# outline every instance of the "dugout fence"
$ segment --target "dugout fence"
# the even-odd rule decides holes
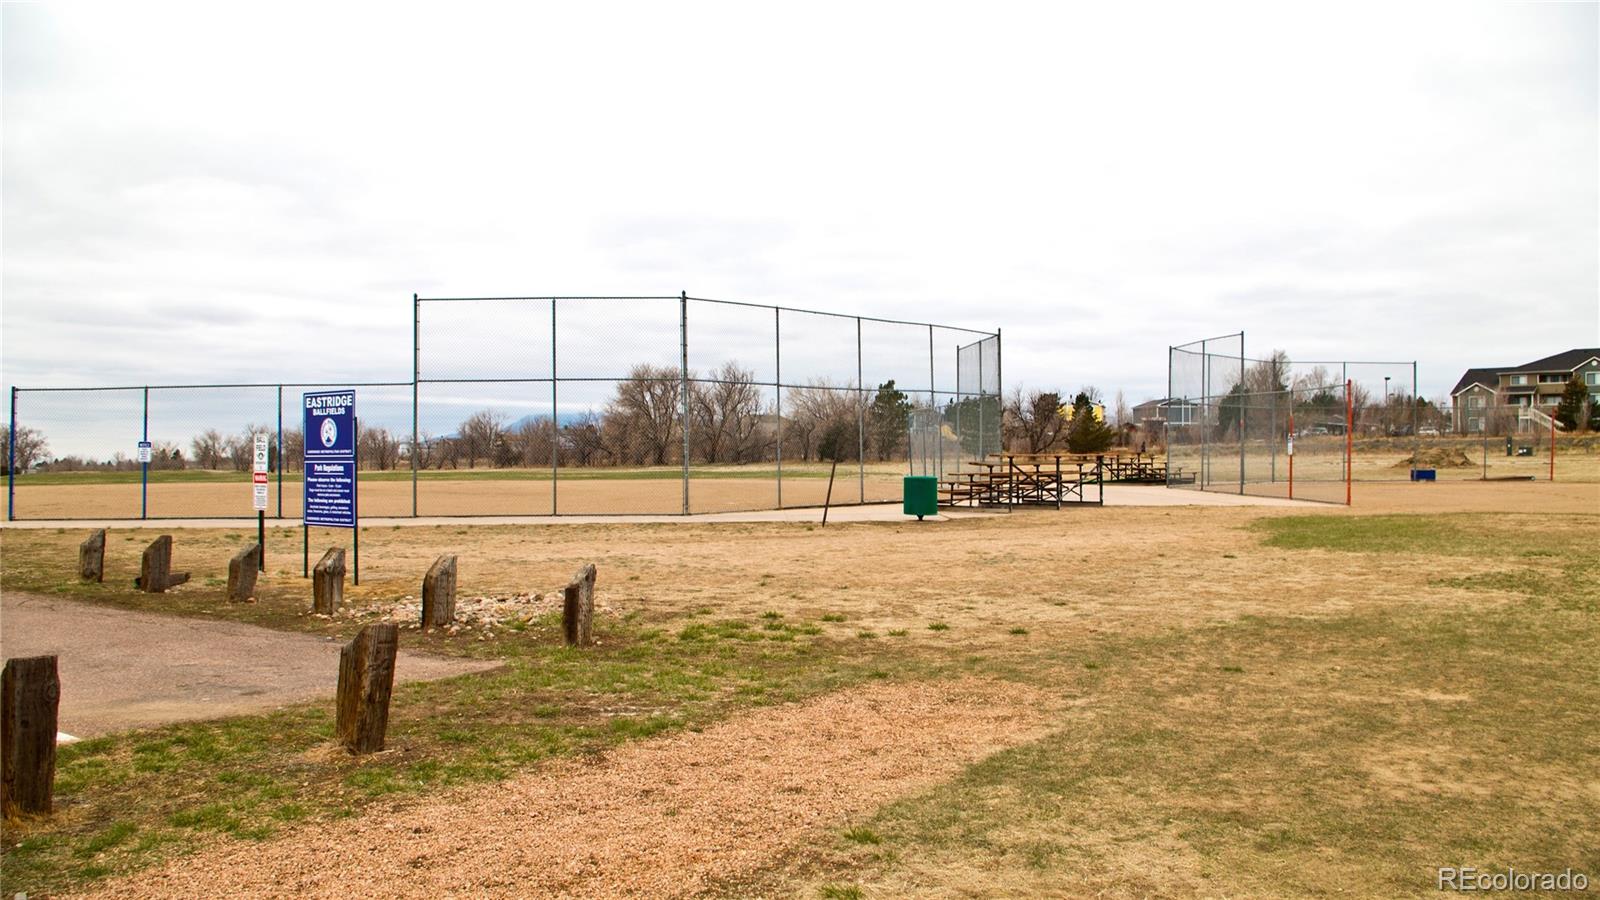
[[[1290,444],[1293,437],[1295,498],[1347,503],[1351,481],[1409,481],[1422,458],[1423,423],[1437,420],[1439,411],[1418,395],[1418,371],[1416,362],[1296,359],[1280,353],[1257,359],[1247,355],[1242,331],[1168,348],[1168,396],[1162,407],[1168,487],[1269,496],[1290,496]]]

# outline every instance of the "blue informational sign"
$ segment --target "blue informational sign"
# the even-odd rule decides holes
[[[356,528],[355,484],[355,394],[353,390],[310,392],[303,395],[304,473],[304,521],[306,525]]]

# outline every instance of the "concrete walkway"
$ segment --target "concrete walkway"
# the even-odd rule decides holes
[[[436,517],[363,517],[362,526],[509,525],[647,524],[696,524],[774,522],[819,523],[823,512],[818,506],[786,509],[678,515],[605,515]],[[1171,489],[1158,485],[1109,485],[1105,487],[1105,506],[1256,506],[1316,508],[1327,504],[1205,491]],[[196,518],[186,519],[26,520],[0,523],[2,528],[87,528],[102,527],[170,529],[179,528],[239,528],[253,520],[243,519]],[[833,507],[829,512],[829,522],[895,522],[907,520],[899,502]],[[947,508],[927,520],[939,522],[977,516],[1004,515],[1004,510]],[[299,518],[267,519],[269,527],[300,527]]]
[[[341,642],[331,638],[276,631],[244,624],[137,612],[7,590],[0,600],[0,653],[7,657],[57,654],[61,691],[58,729],[79,738],[139,727],[267,711],[291,703],[324,697],[331,703],[337,682]],[[421,656],[401,650],[396,663],[396,682],[432,680],[497,667],[498,662]]]

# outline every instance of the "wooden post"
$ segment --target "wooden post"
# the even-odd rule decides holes
[[[345,554],[343,548],[329,548],[313,570],[314,612],[329,615],[336,613],[341,605],[345,572]]]
[[[162,535],[149,545],[142,555],[140,576],[135,581],[136,588],[148,593],[161,593],[167,589],[189,581],[189,574],[185,572],[175,573],[171,572],[172,539],[171,535]]]
[[[105,529],[99,529],[90,533],[89,537],[80,544],[79,559],[80,575],[82,579],[97,582],[104,582],[104,558],[107,533]]]
[[[564,591],[563,624],[566,643],[573,646],[588,646],[593,644],[593,593],[597,574],[596,565],[589,563],[579,570]]]
[[[244,602],[254,597],[262,550],[260,543],[246,547],[233,556],[228,565],[227,599],[232,602]]]
[[[424,577],[422,588],[421,624],[423,630],[450,624],[453,620],[456,598],[457,572],[457,557],[453,555],[439,556]]]
[[[6,817],[21,813],[50,813],[53,809],[53,787],[60,688],[57,672],[57,656],[7,659],[0,677],[0,809]]]
[[[383,750],[393,683],[398,641],[397,623],[378,623],[364,627],[354,640],[342,648],[337,693],[336,734],[341,745],[355,755]]]

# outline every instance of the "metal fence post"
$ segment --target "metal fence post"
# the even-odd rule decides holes
[[[962,369],[961,348],[958,341],[955,346],[956,362],[956,387],[954,396],[955,426],[955,432],[957,436],[957,456],[956,467],[959,468],[963,463],[963,457],[965,453],[964,435],[961,425],[961,415],[965,397],[962,388],[962,382],[961,373]]]
[[[144,462],[141,466],[141,520],[146,519],[148,514],[148,480],[149,464]],[[149,386],[143,388],[141,441],[149,442],[148,422],[149,404]]]
[[[865,452],[865,414],[866,408],[862,358],[862,317],[856,316],[857,346],[858,448],[858,483],[860,503],[865,504],[864,474]]]
[[[283,412],[282,408],[283,396],[283,384],[278,384],[277,389],[277,433],[276,437],[277,451],[276,457],[277,481],[277,518],[281,520],[283,516],[283,472],[284,468],[283,447]],[[263,563],[264,561],[264,547],[263,549]]]
[[[1209,391],[1209,356],[1207,350],[1207,340],[1201,340],[1201,411],[1202,415],[1201,436],[1201,446],[1199,470],[1199,490],[1206,490],[1210,475],[1209,454],[1209,424],[1210,414]]]
[[[7,467],[7,490],[8,496],[7,517],[9,521],[15,521],[15,485],[16,447],[18,440],[17,428],[18,388],[13,386],[10,392],[10,402],[9,429],[7,433],[8,458]]]
[[[551,516],[558,515],[558,491],[559,425],[557,347],[557,300],[552,297],[551,302],[551,425],[552,430],[551,439]]]
[[[1246,459],[1246,414],[1244,332],[1241,331],[1239,345],[1240,349],[1239,370],[1239,397],[1238,422],[1240,447],[1239,454],[1239,494],[1244,495]]]
[[[1268,394],[1269,400],[1269,419],[1267,433],[1267,441],[1270,457],[1270,477],[1271,483],[1276,484],[1276,399],[1277,393],[1276,388],[1277,384],[1276,377],[1272,386],[1274,390]]]
[[[776,485],[777,505],[779,509],[783,509],[782,490],[782,439],[783,427],[782,404],[781,351],[781,308],[774,307],[774,332],[775,366],[774,382],[777,425],[775,460],[776,464]]]
[[[1167,365],[1168,374],[1165,409],[1162,419],[1163,437],[1163,449],[1165,456],[1165,468],[1164,475],[1166,486],[1170,488],[1172,484],[1172,456],[1170,444],[1171,436],[1171,418],[1173,414],[1172,396],[1173,390],[1172,367],[1174,348],[1169,345]]]
[[[928,328],[929,338],[929,365],[930,381],[929,385],[930,401],[929,419],[935,427],[935,449],[932,455],[932,461],[938,470],[934,473],[939,477],[943,476],[942,455],[942,419],[938,413],[936,386],[934,338],[934,327],[930,324]]]
[[[977,411],[978,418],[977,425],[977,446],[976,459],[982,461],[985,457],[984,389],[982,344],[981,340],[978,344],[977,361],[978,368],[977,377],[977,394],[978,398]]]
[[[422,301],[413,293],[411,297],[411,517],[416,520],[416,457],[422,446],[418,441],[418,393],[416,387],[422,368]],[[301,497],[302,504],[307,502]]]
[[[1003,350],[1002,329],[997,327],[994,335],[996,347],[996,396],[1003,408]],[[1002,438],[1002,445],[998,450],[1005,452]]]
[[[1412,363],[1413,387],[1411,399],[1412,412],[1411,421],[1413,444],[1412,464],[1411,468],[1413,472],[1419,467],[1420,452],[1422,448],[1419,427],[1419,412],[1420,404],[1418,378],[1418,363],[1414,359]],[[1412,480],[1415,481],[1415,476],[1411,475]]]
[[[690,451],[687,349],[688,345],[687,326],[687,293],[683,290],[680,294],[680,388],[682,444],[682,513],[687,516],[690,511],[689,488],[689,457]]]

